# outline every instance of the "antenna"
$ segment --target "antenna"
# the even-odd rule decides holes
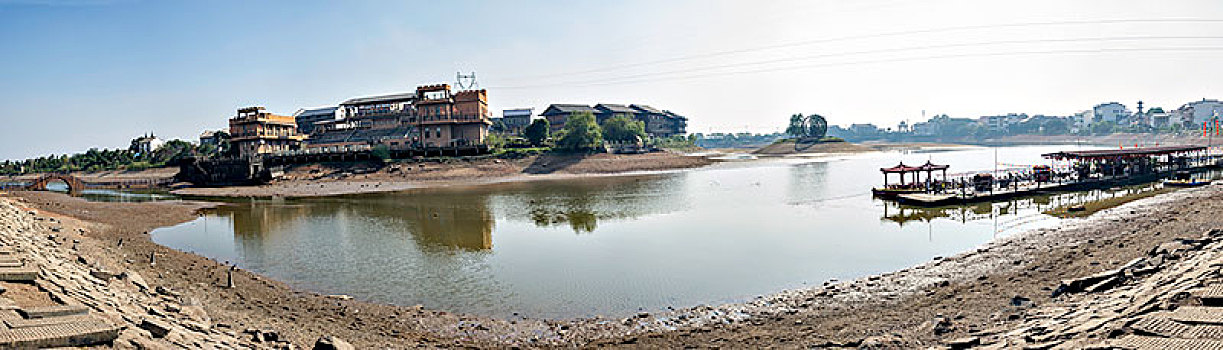
[[[472,90],[477,88],[480,86],[476,80],[476,74],[474,71],[469,74],[465,75],[460,72],[456,72],[456,85],[458,89],[463,90]]]

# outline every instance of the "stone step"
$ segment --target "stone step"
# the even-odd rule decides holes
[[[1117,339],[1111,340],[1104,342],[1106,346],[1125,349],[1149,349],[1153,350],[1157,349],[1176,350],[1223,350],[1223,341],[1217,340],[1195,339],[1179,339],[1130,335]]]
[[[1200,299],[1204,302],[1219,302],[1223,301],[1223,284],[1205,287],[1194,291],[1193,290],[1192,295]]]
[[[1223,325],[1223,308],[1217,307],[1189,306],[1183,306],[1175,310],[1161,315],[1175,321],[1183,323],[1200,324]]]
[[[29,319],[51,317],[86,314],[90,311],[87,307],[80,305],[56,305],[54,306],[49,306],[25,308],[21,308],[19,311],[24,317]]]
[[[63,347],[85,346],[109,343],[117,338],[122,328],[99,319],[93,319],[85,321],[12,329],[0,329],[0,348],[10,349],[15,348],[25,349],[30,348],[40,348]]]
[[[1193,325],[1177,322],[1162,316],[1150,316],[1138,321],[1130,326],[1138,333],[1150,335],[1154,335],[1171,338],[1194,339],[1223,339],[1223,326],[1215,325]]]
[[[71,323],[95,320],[94,316],[83,314],[79,314],[75,315],[29,319],[7,319],[2,322],[12,329],[46,326],[51,325]]]
[[[21,267],[0,267],[0,281],[32,281],[38,279],[39,271],[36,267],[30,266],[23,266]]]
[[[12,268],[21,267],[25,264],[19,261],[4,261],[0,258],[0,268]]]

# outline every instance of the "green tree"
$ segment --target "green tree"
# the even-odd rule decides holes
[[[372,148],[371,152],[371,156],[375,158],[381,162],[385,162],[391,159],[390,151],[388,146],[384,145],[377,145]]]
[[[599,126],[596,122],[593,114],[589,112],[575,112],[568,117],[563,130],[564,134],[558,142],[558,146],[563,149],[573,151],[581,151],[592,150],[600,146],[603,140],[601,131]]]
[[[535,119],[524,131],[524,137],[529,141],[531,145],[537,147],[543,144],[548,139],[550,128],[549,122],[545,119]]]
[[[623,115],[618,115],[604,121],[601,126],[604,140],[619,142],[634,142],[638,140],[645,140],[646,136],[644,123],[640,121],[632,119]]]
[[[790,116],[790,121],[785,133],[795,137],[800,137],[806,135],[808,131],[803,124],[804,116],[801,114],[794,114]]]

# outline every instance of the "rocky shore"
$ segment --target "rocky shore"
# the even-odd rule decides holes
[[[1069,348],[1133,340],[1153,332],[1133,322],[1197,302],[1191,296],[1217,278],[1218,235],[1221,186],[1173,192],[1106,210],[1086,219],[1066,219],[1064,226],[1003,237],[977,249],[896,272],[848,281],[828,281],[823,287],[780,292],[743,303],[694,307],[658,314],[642,313],[629,318],[560,320],[497,319],[362,302],[348,297],[311,294],[219,262],[159,246],[148,239],[147,230],[192,219],[196,210],[209,204],[189,202],[137,203],[96,203],[52,193],[24,192],[0,199],[0,216],[10,228],[0,232],[0,243],[16,245],[40,256],[43,273],[61,295],[94,302],[93,310],[126,327],[116,344],[152,343],[173,346],[229,348],[307,348],[326,336],[361,348],[450,347],[717,347],[865,347],[869,348],[1004,347]],[[170,330],[159,338],[141,325],[150,317]],[[94,274],[113,277],[101,281]]]

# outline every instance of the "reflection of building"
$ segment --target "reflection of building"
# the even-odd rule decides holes
[[[305,136],[297,133],[296,123],[294,117],[278,115],[266,112],[263,107],[248,107],[237,110],[237,115],[229,120],[231,147],[238,149],[238,154],[244,156],[293,150],[299,148]]]

